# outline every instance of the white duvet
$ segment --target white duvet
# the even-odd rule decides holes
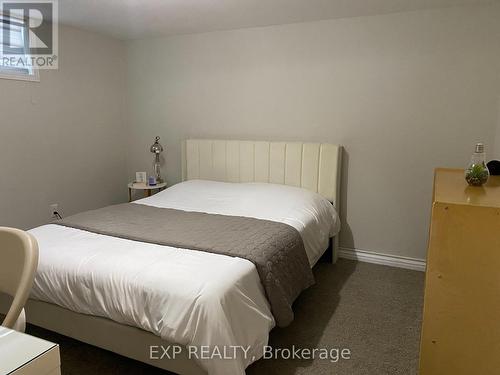
[[[247,355],[234,360],[212,359],[198,362],[209,374],[226,375],[243,374],[248,365],[262,356],[262,347],[267,344],[269,331],[274,327],[274,321],[255,267],[251,262],[243,259],[122,239],[55,225],[45,225],[29,231],[38,239],[40,250],[39,265],[32,293],[32,298],[56,304],[77,312],[104,317],[149,331],[168,341],[187,346],[233,347],[240,346],[250,349]],[[283,222],[296,228],[301,234],[311,266],[315,263],[327,247],[329,237],[338,234],[339,219],[331,204],[318,195],[293,187],[258,183],[236,184],[197,180],[192,180],[174,186],[151,197],[135,202],[141,204],[192,211],[251,217]]]

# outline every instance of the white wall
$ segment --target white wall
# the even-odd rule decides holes
[[[125,44],[104,36],[62,26],[60,30],[59,48],[60,56],[58,71],[40,71],[40,83],[0,79],[0,225],[29,228],[49,221],[49,203],[59,203],[64,214],[69,214],[125,200],[126,196],[125,134],[123,116],[126,80]]]
[[[433,169],[437,166],[462,167],[466,165],[477,141],[484,141],[490,151],[493,147],[500,90],[500,6],[463,7],[220,32],[136,41],[129,44],[128,77],[129,88],[128,115],[129,136],[128,171],[130,179],[135,171],[151,167],[151,157],[146,151],[155,135],[160,135],[167,148],[167,174],[170,184],[181,179],[181,141],[188,137],[214,137],[244,139],[301,140],[341,143],[345,146],[342,212],[344,228],[341,237],[341,246],[417,258],[425,258],[430,209]]]
[[[500,160],[500,96],[499,94],[497,105],[497,124],[495,137],[495,141],[494,150],[492,155],[492,159]]]

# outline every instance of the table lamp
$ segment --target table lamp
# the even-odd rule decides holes
[[[159,142],[160,138],[161,137],[157,136],[154,143],[150,148],[151,153],[155,154],[155,158],[153,163],[153,167],[154,173],[156,180],[157,183],[163,183],[163,179],[161,178],[160,165],[160,155],[163,151],[163,147]]]

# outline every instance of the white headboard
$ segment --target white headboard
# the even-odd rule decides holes
[[[202,179],[229,182],[265,182],[297,186],[319,193],[330,201],[338,208],[340,185],[342,146],[323,143],[245,141],[223,140],[190,139],[185,142],[183,153],[183,180]]]

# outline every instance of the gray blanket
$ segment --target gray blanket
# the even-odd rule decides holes
[[[86,212],[71,216],[55,224],[126,239],[175,247],[197,250],[247,259],[255,264],[260,278],[278,326],[286,326],[292,322],[294,317],[292,305],[299,293],[314,283],[314,279],[300,234],[296,229],[286,224],[252,218],[192,212],[127,203]]]

